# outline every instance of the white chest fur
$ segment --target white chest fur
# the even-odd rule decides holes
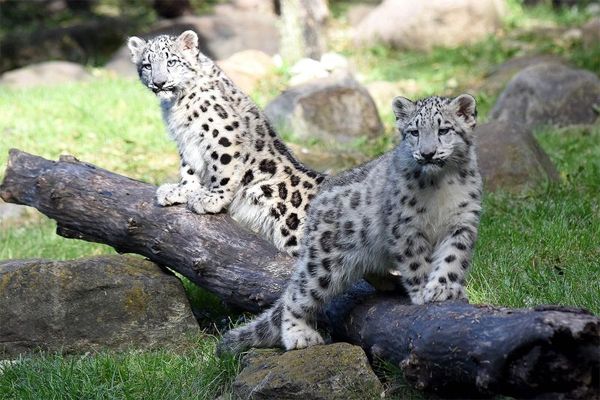
[[[428,233],[434,242],[446,234],[448,229],[457,223],[459,218],[458,213],[461,203],[468,201],[471,188],[467,185],[459,185],[455,182],[450,184],[445,179],[437,186],[429,187],[421,191],[417,198],[419,207],[423,207],[425,211],[417,214],[415,220],[416,224],[420,225],[424,231]]]
[[[204,142],[204,137],[198,134],[199,130],[194,124],[189,121],[186,113],[183,110],[174,108],[163,109],[163,116],[170,136],[176,143],[184,162],[192,167],[201,180],[205,174],[206,166],[206,158]]]

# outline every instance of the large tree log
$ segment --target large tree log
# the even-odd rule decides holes
[[[590,398],[598,395],[600,359],[600,319],[584,311],[557,307],[526,309],[510,309],[451,302],[420,306],[410,305],[406,298],[377,292],[363,282],[335,301],[325,310],[335,338],[361,345],[371,358],[384,360],[401,367],[407,379],[417,387],[454,396],[488,395],[498,393],[521,397],[554,396],[569,398]],[[291,272],[293,260],[275,250],[272,245],[240,227],[226,215],[196,215],[179,206],[163,208],[156,205],[154,199],[155,187],[78,161],[69,155],[56,162],[11,149],[5,180],[0,187],[0,195],[5,201],[33,206],[58,222],[58,235],[109,244],[119,251],[141,254],[182,274],[200,286],[216,294],[228,303],[247,311],[256,312],[270,304],[278,296]]]

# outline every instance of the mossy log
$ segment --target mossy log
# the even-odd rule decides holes
[[[377,292],[364,282],[331,303],[325,312],[334,340],[344,340],[363,347],[371,359],[379,359],[400,366],[407,380],[417,387],[449,396],[468,397],[501,394],[519,397],[595,398],[599,395],[600,347],[600,319],[583,310],[551,306],[528,309],[512,309],[455,302],[415,306],[402,296]],[[31,206],[57,221],[57,233],[62,236],[109,244],[120,252],[141,254],[182,274],[200,286],[216,294],[227,303],[247,311],[257,312],[272,303],[281,292],[292,270],[293,259],[278,252],[271,244],[239,226],[226,215],[195,215],[182,206],[160,207],[153,200],[156,187],[78,161],[69,155],[56,162],[11,149],[5,178],[0,188],[0,197],[6,201]]]

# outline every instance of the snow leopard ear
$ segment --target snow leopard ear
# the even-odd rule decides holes
[[[414,102],[404,97],[398,96],[393,99],[392,104],[392,108],[396,118],[396,121],[403,121],[407,119],[414,111],[416,106]]]
[[[146,41],[138,37],[134,36],[128,39],[127,45],[131,53],[131,58],[132,62],[136,64],[140,62],[144,51],[146,46]]]
[[[469,126],[472,128],[475,126],[476,122],[477,113],[476,106],[476,101],[474,97],[468,94],[462,94],[451,101],[450,106],[454,113],[460,118]]]
[[[177,43],[180,49],[184,51],[184,52],[197,50],[198,46],[198,38],[197,33],[191,30],[187,30],[180,34],[176,40]]]

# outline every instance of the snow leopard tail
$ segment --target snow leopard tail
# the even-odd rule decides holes
[[[281,322],[283,306],[282,300],[280,298],[271,308],[265,311],[253,320],[247,324],[229,331],[225,333],[217,346],[217,355],[230,354],[237,354],[246,350],[252,347],[276,347],[281,346]]]

